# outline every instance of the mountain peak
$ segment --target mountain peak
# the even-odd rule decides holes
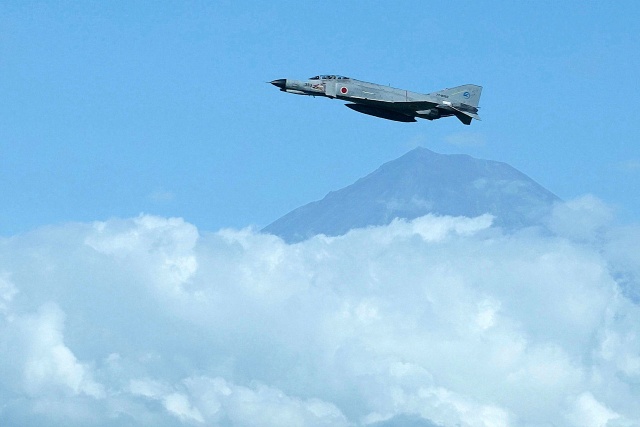
[[[495,218],[494,224],[510,230],[539,224],[548,212],[552,204],[559,198],[516,169],[503,162],[478,159],[462,154],[446,155],[419,146],[395,160],[385,163],[375,171],[343,189],[331,192],[320,201],[313,202],[292,211],[263,229],[267,233],[278,235],[288,242],[297,242],[318,234],[334,236],[344,234],[351,229],[389,224],[394,218],[412,219],[428,214],[475,217],[486,213],[492,214]]]

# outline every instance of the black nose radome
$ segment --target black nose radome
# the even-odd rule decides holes
[[[273,85],[280,88],[281,89],[285,89],[286,85],[286,79],[278,79],[270,82]]]

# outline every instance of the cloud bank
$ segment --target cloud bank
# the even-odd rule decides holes
[[[151,216],[49,227],[0,241],[0,421],[2,425],[78,426],[173,425],[242,426],[461,426],[478,427],[545,426],[640,426],[640,226],[613,227],[611,211],[601,201],[589,196],[556,206],[547,230],[527,229],[510,235],[491,225],[492,217],[463,218],[426,216],[412,221],[397,220],[387,226],[356,230],[335,238],[319,236],[293,246],[250,229],[206,233],[180,219]]]

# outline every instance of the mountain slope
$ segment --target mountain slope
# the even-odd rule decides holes
[[[442,155],[424,148],[416,148],[399,158],[384,164],[371,174],[340,190],[331,192],[324,198],[296,209],[264,228],[264,232],[280,236],[287,242],[297,242],[318,234],[334,236],[344,234],[350,229],[387,224],[397,217],[411,219],[431,213],[442,215],[463,216],[471,217],[489,213],[495,216],[495,224],[508,229],[515,229],[539,223],[554,202],[559,198],[516,169],[504,163],[494,161],[477,159],[467,155]]]

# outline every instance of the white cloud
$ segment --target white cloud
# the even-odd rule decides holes
[[[460,218],[427,216],[411,221],[397,220],[388,226],[354,230],[341,237],[318,236],[294,245],[249,229],[203,233],[181,219],[144,216],[130,219],[52,227],[0,241],[0,400],[0,419],[36,420],[33,414],[63,403],[73,405],[68,425],[155,425],[275,425],[328,426],[385,425],[406,416],[425,420],[425,425],[516,427],[559,425],[631,425],[640,423],[640,335],[640,310],[619,283],[620,271],[628,272],[625,286],[633,289],[640,262],[635,229],[612,229],[609,209],[595,198],[587,197],[557,207],[550,221],[557,234],[550,236],[529,230],[507,235],[491,227],[492,217]]]
[[[30,394],[35,395],[46,393],[48,388],[52,387],[53,389],[74,395],[84,394],[96,398],[104,397],[103,387],[92,379],[88,368],[79,362],[73,353],[65,344],[63,338],[63,329],[64,315],[56,305],[48,304],[41,307],[37,314],[25,316],[16,322],[13,322],[20,332],[26,351],[23,355],[23,361],[19,363],[22,367],[25,390]]]
[[[216,415],[223,413],[232,425],[245,426],[271,426],[276,427],[284,425],[305,427],[310,426],[347,426],[348,423],[341,411],[333,405],[316,398],[307,399],[293,398],[276,388],[266,386],[258,383],[250,387],[240,386],[231,383],[221,378],[194,377],[187,379],[186,383],[190,391],[210,415],[212,411]]]
[[[549,220],[550,228],[558,235],[574,239],[581,240],[591,241],[601,236],[600,235],[613,218],[613,210],[595,196],[587,195],[580,198],[561,203],[556,203]]]
[[[3,277],[3,275],[0,275],[0,314],[8,315],[8,309],[11,302],[15,296],[18,292],[17,288],[13,284],[8,277]]]
[[[163,402],[164,405],[167,410],[182,420],[192,420],[201,423],[205,422],[198,408],[193,408],[187,396],[179,393],[173,393],[164,397]]]
[[[619,415],[597,401],[591,393],[585,392],[576,399],[573,412],[569,416],[570,419],[576,427],[606,427],[609,425],[609,421],[619,418]]]
[[[27,398],[28,413],[35,414],[43,413],[56,418],[68,416],[86,420],[86,400],[97,401],[104,399],[106,395],[103,385],[95,381],[91,365],[81,362],[64,341],[64,314],[56,304],[50,303],[43,304],[34,312],[17,312],[12,301],[3,311],[0,320],[0,375],[3,385],[0,389],[4,404],[0,412],[0,419],[6,419],[1,415],[10,407],[11,395],[20,406],[25,403],[22,396]],[[15,295],[15,291],[9,285],[10,291],[6,293],[7,281],[3,286],[5,290],[4,295]]]
[[[231,383],[220,377],[212,378],[204,376],[187,378],[175,387],[152,380],[132,380],[128,390],[134,395],[138,395],[153,400],[160,401],[168,413],[183,421],[199,424],[207,422],[222,422],[227,418],[232,425],[279,426],[344,426],[348,424],[343,414],[332,404],[316,399],[303,400],[290,397],[280,390],[257,383],[252,387],[241,386]],[[185,391],[179,392],[175,389],[180,388]]]

